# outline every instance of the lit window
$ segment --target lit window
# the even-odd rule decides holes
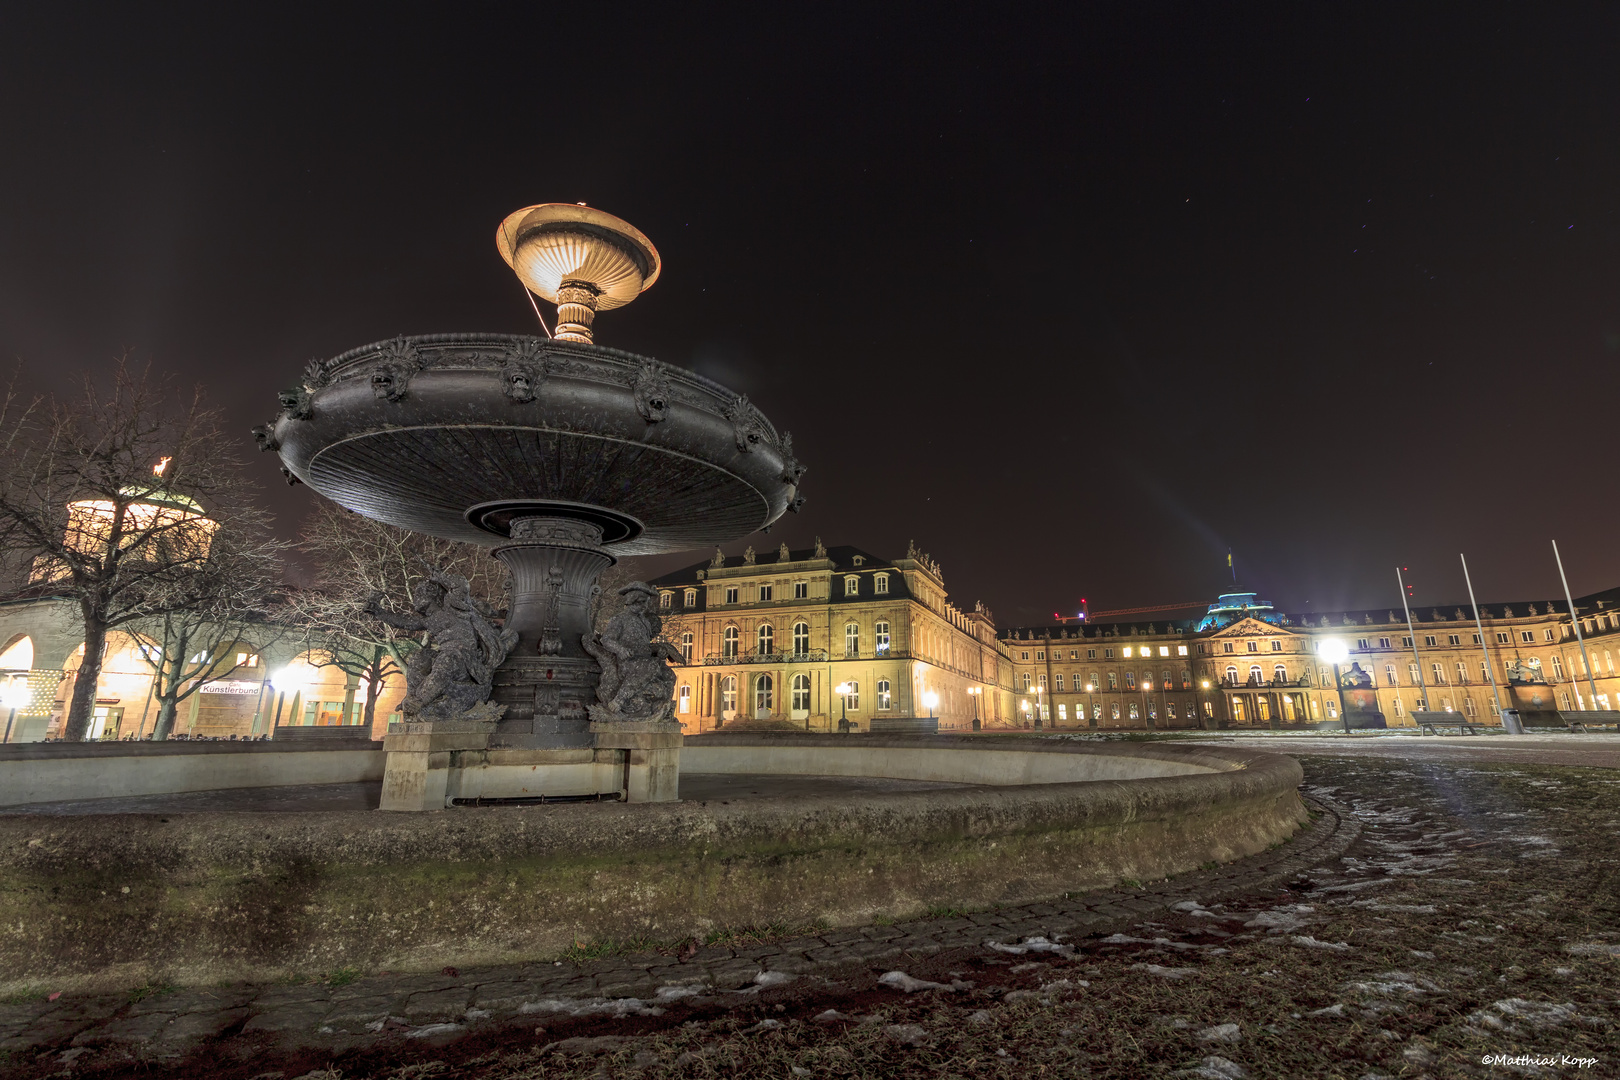
[[[237,652],[236,665],[239,667],[253,668],[259,665],[259,655],[243,652]]]
[[[860,689],[859,682],[855,680],[849,680],[848,685],[850,689],[846,696],[847,708],[851,711],[858,711],[860,703]]]
[[[1065,704],[1059,703],[1057,707],[1057,717],[1060,721],[1067,720],[1067,708]]]
[[[1125,671],[1125,684],[1127,689],[1135,689],[1136,683],[1136,676],[1134,672],[1130,671]]]
[[[808,713],[810,706],[811,683],[808,675],[801,673],[794,676],[792,682],[792,696],[791,707],[795,712]]]
[[[767,715],[774,710],[774,682],[772,676],[764,673],[756,677],[755,688],[755,702],[756,716],[762,713]]]
[[[881,573],[874,576],[874,592],[877,594],[887,594],[889,590],[889,574]]]
[[[679,699],[678,711],[682,714],[686,714],[690,712],[690,685],[683,685],[679,687]]]
[[[195,664],[206,663],[210,661],[210,653],[206,650],[197,653],[190,658],[190,662]]]
[[[1162,657],[1166,657],[1170,655],[1169,648],[1168,646],[1159,646],[1158,651],[1158,655]]]
[[[1116,672],[1110,671],[1108,674],[1108,686],[1110,690],[1118,690],[1118,677]]]
[[[1183,657],[1189,655],[1188,647],[1184,645],[1179,645],[1177,648],[1177,655]]]
[[[880,678],[877,682],[877,708],[881,711],[886,711],[892,709],[892,697],[889,680]]]
[[[858,595],[858,584],[859,580],[857,576],[846,576],[844,580],[846,596],[853,596]]]
[[[890,624],[885,621],[876,622],[874,630],[875,650],[876,655],[883,655],[889,652],[891,643]]]
[[[1125,658],[1129,658],[1133,656],[1133,651],[1132,647],[1123,647],[1123,655]]]
[[[810,630],[808,624],[804,622],[798,622],[793,627],[793,651],[795,655],[800,657],[808,655],[810,651]]]

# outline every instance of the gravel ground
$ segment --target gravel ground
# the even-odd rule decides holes
[[[0,1050],[13,1076],[212,1076],[249,1079],[652,1077],[1350,1077],[1620,1075],[1619,773],[1605,768],[1303,753],[1307,792],[1323,811],[1310,833],[1266,856],[1162,883],[1126,883],[1110,894],[993,913],[938,912],[923,922],[802,938],[791,928],[769,928],[656,952],[586,957],[517,975],[469,972],[404,978],[336,971],[285,988],[138,989],[123,1001],[47,999],[48,988],[0,1008]]]

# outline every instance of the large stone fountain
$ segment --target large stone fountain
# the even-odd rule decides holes
[[[530,291],[558,306],[554,338],[462,333],[399,337],[309,364],[299,385],[283,393],[276,421],[256,431],[262,447],[278,451],[286,476],[359,513],[411,531],[489,546],[512,573],[511,608],[501,624],[446,577],[416,614],[378,613],[428,637],[422,660],[409,674],[405,722],[389,726],[383,809],[436,809],[459,802],[618,793],[634,801],[676,799],[680,733],[669,698],[672,682],[646,587],[625,589],[623,608],[600,635],[592,633],[591,612],[599,574],[620,556],[658,554],[723,544],[765,527],[801,502],[791,441],[742,396],[688,370],[592,344],[595,314],[630,302],[659,276],[659,257],[646,236],[612,215],[582,206],[549,203],[512,213],[497,230],[498,249]]]

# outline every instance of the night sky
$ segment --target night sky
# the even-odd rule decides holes
[[[659,246],[665,272],[637,303],[597,319],[597,342],[689,366],[744,392],[796,440],[809,504],[754,545],[846,543],[896,557],[912,537],[941,561],[955,603],[987,602],[1003,626],[1066,612],[1197,601],[1229,588],[1229,547],[1243,583],[1295,611],[1396,604],[1395,565],[1409,566],[1419,603],[1465,599],[1456,553],[1467,551],[1482,601],[1547,597],[1559,591],[1548,538],[1559,539],[1576,593],[1620,584],[1613,439],[1620,332],[1620,6],[1591,4],[1207,5],[822,5],[737,7],[568,5],[316,7],[197,7],[51,3],[0,10],[0,356],[19,359],[27,387],[54,390],[124,350],[207,386],[247,435],[308,360],[402,333],[478,330],[536,333],[532,311],[492,240],[506,213],[537,201],[584,201],[630,220]],[[318,496],[281,485],[272,454],[253,458],[288,535]]]

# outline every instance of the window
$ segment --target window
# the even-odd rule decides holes
[[[1113,720],[1118,721],[1121,715],[1119,704],[1116,702],[1112,704],[1111,715]]]
[[[1138,704],[1133,700],[1129,705],[1129,718],[1134,721],[1139,719],[1139,711]]]
[[[1202,656],[1208,654],[1208,647],[1207,643],[1200,643],[1198,647],[1198,654]]]
[[[1101,681],[1097,672],[1094,671],[1090,673],[1089,680],[1089,685],[1093,687],[1100,687]]]
[[[773,585],[758,585],[758,600],[761,602],[768,602],[773,600],[774,590]]]
[[[1167,718],[1172,720],[1176,719],[1176,709],[1175,702],[1171,700],[1166,701]]]
[[[1326,703],[1326,707],[1330,719],[1337,719],[1338,715],[1337,707],[1337,703],[1334,699],[1329,698]]]
[[[807,656],[810,651],[810,628],[806,622],[798,622],[792,627],[793,643],[793,653],[797,656]]]
[[[1038,650],[1036,653],[1036,659],[1039,661],[1044,661],[1046,658],[1046,654],[1044,650]]]
[[[1555,654],[1552,658],[1552,667],[1555,678],[1563,679],[1564,673],[1561,657]]]
[[[1096,659],[1096,649],[1087,649],[1087,659],[1093,660]]]
[[[1415,685],[1420,682],[1420,670],[1417,662],[1413,662],[1408,665],[1409,671],[1410,682]]]
[[[892,707],[892,697],[889,679],[879,679],[876,684],[877,696],[877,707],[879,711],[889,711]]]
[[[854,680],[849,680],[848,685],[850,689],[846,696],[847,708],[852,711],[858,711],[860,706],[860,686],[858,681]]]
[[[1464,707],[1466,715],[1470,717],[1475,716],[1476,708],[1473,698],[1469,697],[1464,699]]]
[[[889,575],[885,573],[879,573],[874,576],[874,592],[877,594],[887,594],[889,590]]]
[[[794,599],[807,599],[809,595],[809,583],[804,581],[794,582]]]
[[[1274,669],[1274,678],[1276,682],[1280,684],[1288,681],[1287,673],[1285,665],[1278,663]]]
[[[1070,659],[1073,660],[1079,659],[1078,650],[1070,650]]]
[[[1251,665],[1249,672],[1249,679],[1251,684],[1255,685],[1259,685],[1263,683],[1263,676],[1262,671],[1259,665]]]
[[[1123,655],[1125,658],[1129,658],[1133,656],[1133,647],[1123,647]]]
[[[1105,648],[1104,653],[1104,659],[1110,659],[1114,658],[1114,650],[1111,648]]]
[[[1476,633],[1472,635],[1472,644],[1477,646],[1482,644],[1481,634]]]
[[[1238,669],[1234,666],[1230,665],[1226,668],[1225,675],[1225,681],[1230,685],[1235,686],[1238,681]]]
[[[1466,664],[1459,660],[1455,665],[1456,669],[1456,680],[1458,685],[1463,685],[1467,683]]]
[[[245,652],[238,652],[236,656],[236,666],[240,667],[253,668],[258,666],[259,662],[259,655]]]
[[[1037,676],[1038,686],[1043,690],[1045,690],[1047,686],[1047,677],[1043,672]]]
[[[1402,648],[1411,648],[1413,645],[1413,639],[1409,636],[1402,636]]]
[[[774,707],[773,693],[774,685],[772,676],[768,674],[760,674],[755,680],[755,705],[756,715],[760,713],[770,713]]]
[[[1365,651],[1369,648],[1369,639],[1365,638],[1357,638],[1357,649]]]
[[[1134,690],[1136,686],[1136,677],[1135,673],[1131,671],[1127,671],[1124,676],[1126,689]]]
[[[690,695],[691,687],[688,685],[680,685],[678,692],[678,711],[682,714],[688,714],[690,711],[690,705],[691,699]]]
[[[1442,666],[1439,662],[1431,663],[1431,672],[1433,679],[1435,685],[1444,685],[1444,675]]]
[[[211,655],[208,650],[204,650],[195,654],[191,657],[189,662],[194,664],[207,663],[211,661]]]
[[[738,654],[740,635],[737,626],[727,626],[723,632],[722,641],[722,658],[735,658]]]
[[[1487,682],[1491,681],[1491,676],[1486,661],[1480,661],[1481,676],[1481,680]]]
[[[1495,636],[1497,644],[1508,644],[1510,640],[1508,632],[1496,632]]]
[[[1521,641],[1526,644],[1533,643],[1534,637],[1533,632],[1527,630],[1525,631],[1521,631]]]
[[[694,640],[692,632],[685,632],[682,636],[680,648],[683,659],[683,663],[689,665],[692,663],[692,659]]]
[[[1282,652],[1282,642],[1274,639],[1270,641],[1271,651],[1276,652]]]
[[[1184,668],[1181,673],[1181,684],[1183,689],[1190,689],[1192,684],[1190,670]]]
[[[721,704],[722,714],[734,712],[736,708],[737,681],[735,676],[726,676],[721,681]]]
[[[1083,690],[1083,681],[1081,672],[1075,671],[1072,675],[1072,689],[1076,692]]]
[[[847,624],[845,628],[846,648],[846,655],[853,657],[859,655],[860,647],[860,631],[857,623],[852,622]]]
[[[1436,638],[1432,635],[1426,635],[1424,641],[1426,647],[1432,648],[1436,646]]]
[[[1559,691],[1560,709],[1566,711],[1570,710],[1570,702],[1568,693],[1564,691]]]
[[[1386,649],[1390,648],[1390,639],[1387,637],[1380,637],[1378,640],[1378,647],[1381,649]]]
[[[1055,673],[1055,684],[1054,689],[1057,691],[1064,691],[1064,677],[1063,673]]]
[[[1545,641],[1551,642],[1556,641],[1554,629],[1548,627],[1544,632]]]
[[[1026,693],[1030,690],[1032,683],[1031,673],[1026,672],[1022,674],[1022,683],[1023,689]]]
[[[1067,720],[1067,708],[1065,704],[1059,703],[1057,707],[1057,717],[1059,721]]]
[[[1168,646],[1158,646],[1158,655],[1162,657],[1166,657],[1170,655]]]
[[[1111,671],[1108,674],[1108,686],[1109,690],[1118,690],[1118,677],[1117,672]]]
[[[1229,654],[1234,652],[1234,643],[1230,642],[1223,642],[1223,652]]]
[[[793,676],[791,687],[791,708],[796,712],[808,713],[810,706],[810,677],[806,674],[801,673]]]
[[[859,580],[857,576],[845,576],[844,583],[846,596],[854,596],[858,595],[858,588]]]
[[[857,555],[852,558],[853,565],[857,567],[864,565],[864,556]]]
[[[1247,651],[1252,653],[1259,651],[1259,647],[1258,642],[1253,641],[1246,642]]]
[[[1028,651],[1021,651],[1020,658],[1025,661],[1027,661],[1030,659],[1030,655]]]
[[[1404,715],[1402,703],[1398,695],[1393,698],[1393,708],[1395,713],[1398,717]]]
[[[665,610],[670,609],[673,605],[673,593],[666,591],[660,592],[660,607]]]
[[[735,604],[739,602],[739,588],[735,586],[725,588],[724,599],[725,604]]]
[[[684,596],[684,606],[691,609],[697,605],[697,598],[698,594],[696,589],[686,589]]]
[[[1188,647],[1184,645],[1177,645],[1177,656],[1184,657],[1188,655]]]
[[[1448,644],[1452,646],[1460,646],[1460,635],[1453,634],[1448,636]]]
[[[768,624],[763,624],[758,627],[757,634],[757,653],[762,656],[774,653],[774,628]]]

